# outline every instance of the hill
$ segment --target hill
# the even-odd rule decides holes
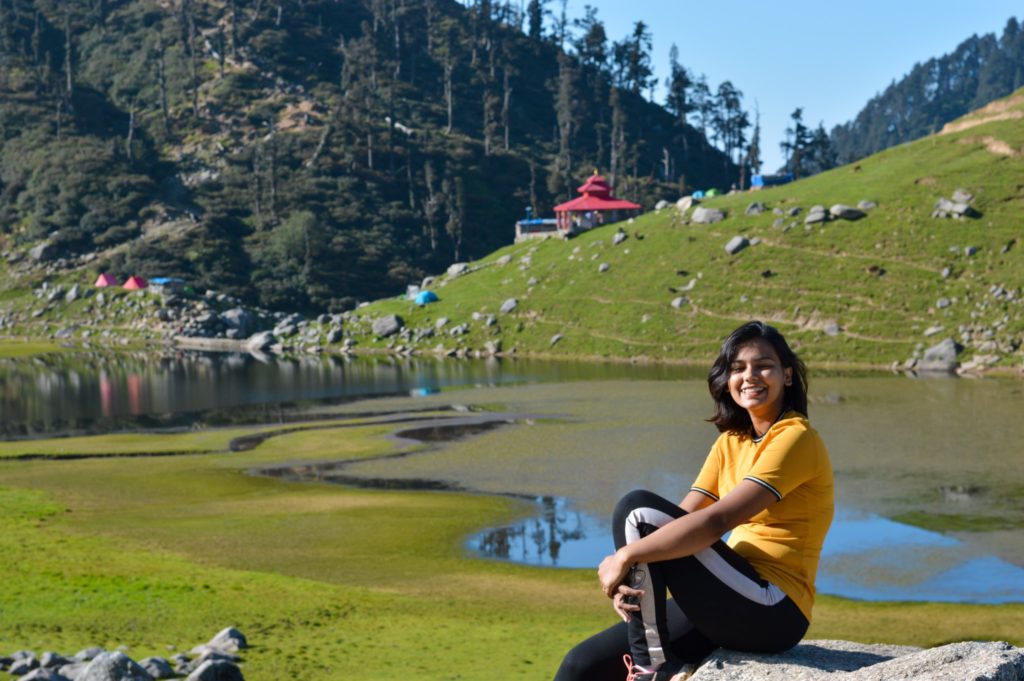
[[[1024,89],[960,120],[946,131],[785,186],[710,199],[702,205],[725,212],[724,221],[700,225],[671,207],[644,215],[631,223],[601,227],[570,241],[527,242],[506,247],[472,264],[468,275],[441,278],[433,285],[441,301],[420,308],[405,300],[383,300],[357,312],[363,319],[398,313],[409,330],[405,338],[376,339],[353,323],[351,331],[362,346],[483,349],[488,341],[500,341],[502,351],[590,357],[705,360],[713,355],[722,336],[740,323],[757,317],[777,324],[816,365],[888,366],[921,356],[927,348],[948,337],[964,348],[960,359],[985,365],[1020,366],[1024,321],[1021,284],[1024,278],[1020,223],[1024,202]],[[862,219],[807,223],[811,206],[856,205],[863,200],[876,203]],[[933,217],[938,199],[951,199],[959,188],[970,193],[971,216],[960,219]],[[742,234],[752,244],[734,255],[725,252],[726,243]],[[766,212],[748,216],[747,207],[763,202]],[[613,246],[613,236],[623,228],[627,240]],[[515,298],[515,309],[503,315],[501,306]]]
[[[1024,31],[1015,17],[1010,17],[1000,37],[993,34],[975,35],[963,41],[953,52],[915,65],[908,74],[871,99],[852,121],[834,127],[831,133],[832,147],[840,163],[848,163],[886,148],[938,132],[944,125],[973,110],[1005,96],[1024,85]]]
[[[308,312],[351,308],[357,301],[389,294],[456,259],[478,258],[512,240],[514,222],[529,204],[543,215],[597,166],[616,175],[618,192],[649,206],[657,193],[699,177],[703,186],[728,186],[736,177],[736,167],[700,133],[642,95],[646,83],[612,76],[611,65],[568,56],[550,39],[529,37],[507,3],[478,2],[467,8],[451,0],[388,3],[365,0],[310,0],[296,4],[232,0],[166,2],[159,0],[6,0],[0,3],[0,244],[22,285],[36,286],[48,275],[30,268],[29,250],[46,240],[48,268],[108,270],[118,275],[174,276],[270,309]]]

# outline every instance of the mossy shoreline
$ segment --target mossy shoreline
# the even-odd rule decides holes
[[[167,641],[203,641],[213,624],[243,628],[254,646],[247,657],[246,678],[259,680],[299,674],[305,678],[347,679],[363,673],[372,658],[375,678],[412,673],[427,679],[452,678],[452,659],[463,679],[517,678],[548,679],[568,646],[614,621],[606,601],[596,590],[593,571],[537,568],[470,557],[464,547],[465,537],[483,527],[498,526],[534,512],[524,500],[479,494],[361,489],[321,483],[293,483],[250,475],[252,467],[289,461],[365,459],[395,454],[394,424],[352,424],[339,417],[343,430],[323,429],[324,422],[272,438],[245,452],[222,452],[225,441],[258,427],[206,435],[210,453],[127,459],[133,448],[150,448],[163,435],[99,436],[52,442],[66,452],[118,450],[123,456],[64,460],[0,461],[0,548],[6,557],[0,572],[10,595],[0,606],[0,649],[68,649],[88,643],[129,646],[131,655],[167,654]],[[1024,644],[1024,604],[1001,606],[863,602],[820,596],[809,637],[927,645],[985,637]],[[164,444],[168,454],[196,445],[185,436]]]

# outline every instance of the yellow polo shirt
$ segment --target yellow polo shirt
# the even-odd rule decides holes
[[[763,486],[775,495],[778,501],[733,530],[726,543],[748,561],[762,577],[779,587],[800,609],[810,622],[815,592],[814,584],[822,546],[833,516],[834,504],[833,474],[828,454],[822,439],[805,417],[791,410],[772,426],[760,442],[732,433],[722,433],[713,446],[692,488],[716,500],[726,496],[742,480],[747,479]]]

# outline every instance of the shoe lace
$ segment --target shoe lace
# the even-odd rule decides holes
[[[634,664],[630,655],[627,654],[623,656],[623,661],[627,669],[627,674],[626,681],[654,681],[657,671],[645,668],[639,665]]]

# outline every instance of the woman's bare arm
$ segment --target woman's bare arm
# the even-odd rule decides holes
[[[613,597],[619,584],[631,566],[640,562],[657,562],[691,555],[709,546],[735,527],[761,512],[777,500],[769,490],[751,481],[743,480],[730,493],[717,502],[705,505],[692,495],[706,496],[696,492],[689,493],[681,505],[687,511],[687,506],[701,504],[697,509],[680,518],[673,520],[649,535],[625,546],[603,560],[598,570],[602,588],[607,597]]]

